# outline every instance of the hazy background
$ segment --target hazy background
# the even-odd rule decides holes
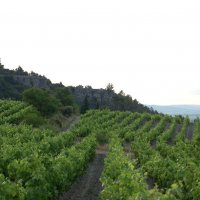
[[[166,1],[156,0],[125,1],[109,0],[103,0],[99,1],[93,0],[75,0],[71,1],[67,0],[17,0],[1,0],[0,5],[0,56],[4,65],[10,69],[22,66],[24,70],[33,71],[44,75],[49,78],[54,82],[61,82],[66,85],[90,85],[95,88],[105,88],[108,82],[113,83],[117,92],[122,89],[127,93],[138,99],[141,103],[150,104],[200,104],[200,12],[200,5],[199,1],[171,0]]]

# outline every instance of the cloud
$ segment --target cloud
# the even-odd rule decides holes
[[[196,95],[200,95],[200,89],[196,89],[194,90],[193,91],[192,89],[191,94]]]

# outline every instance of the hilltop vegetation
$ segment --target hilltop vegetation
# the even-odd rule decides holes
[[[62,83],[54,84],[48,79],[44,76],[42,76],[34,72],[29,73],[23,70],[20,66],[14,70],[5,69],[1,63],[0,65],[0,99],[7,99],[22,100],[22,93],[26,90],[32,88],[39,88],[47,91],[45,92],[51,94],[55,93],[55,90],[66,88],[68,89],[68,94],[70,91],[74,100],[73,105],[77,104],[81,113],[85,113],[89,109],[103,109],[108,108],[111,110],[126,111],[147,112],[152,113],[156,112],[152,109],[147,107],[140,103],[136,99],[132,99],[131,95],[126,95],[122,90],[117,94],[114,90],[113,84],[108,84],[107,88],[103,89],[94,89],[90,86],[83,87],[82,85],[76,87],[72,86],[65,87]],[[61,96],[63,92],[58,92],[56,97]],[[68,100],[62,99],[61,101],[62,105],[65,100],[65,105]],[[64,106],[71,106],[71,101],[70,104]]]
[[[37,87],[42,88],[49,89],[51,85],[51,81],[49,80],[45,77],[37,74],[33,72],[29,73],[24,71],[20,66],[14,70],[5,69],[3,66],[3,65],[0,64],[0,99],[4,99],[4,98],[8,99],[8,98],[12,99],[19,100],[21,99],[21,95],[24,90],[29,88],[32,87]]]

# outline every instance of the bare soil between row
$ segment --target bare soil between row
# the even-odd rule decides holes
[[[78,178],[76,182],[71,186],[71,188],[60,197],[59,200],[94,200],[98,199],[99,193],[101,192],[102,188],[102,186],[100,180],[101,175],[103,170],[104,164],[104,159],[106,156],[106,150],[102,149],[97,149],[95,158],[94,159],[89,165],[85,173],[85,174]]]

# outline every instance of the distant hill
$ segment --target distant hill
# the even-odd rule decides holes
[[[173,115],[181,115],[185,116],[187,115],[192,119],[197,118],[195,117],[200,117],[200,105],[169,105],[167,106],[153,105],[148,106],[151,107],[159,112],[166,114]]]
[[[89,109],[97,109],[108,108],[112,110],[127,111],[135,111],[140,112],[157,113],[147,106],[145,106],[137,101],[136,99],[132,99],[131,95],[127,95],[122,91],[117,94],[112,88],[102,89],[94,89],[90,86],[83,87],[82,85],[76,87],[72,86],[68,87],[73,95],[76,102],[80,108],[81,112],[84,112]],[[52,90],[59,87],[66,87],[61,83],[57,84],[53,84],[49,79],[34,72],[29,73],[23,70],[20,66],[16,70],[5,69],[3,65],[0,62],[0,99],[9,99],[20,100],[22,92],[27,89],[32,87],[36,87],[45,89]]]

